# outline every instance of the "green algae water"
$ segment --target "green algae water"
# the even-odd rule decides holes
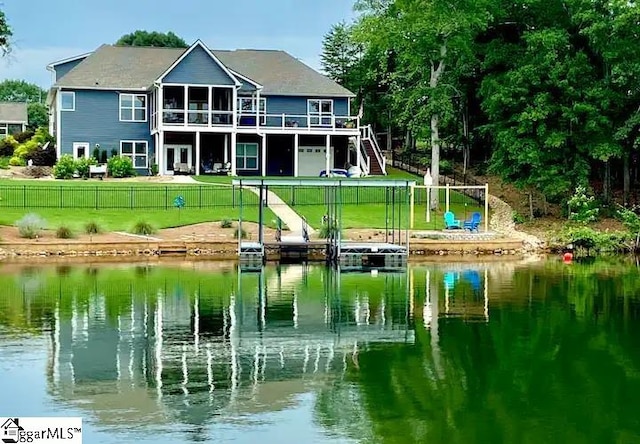
[[[640,272],[637,263],[620,259],[566,265],[557,260],[536,262],[442,263],[413,266],[402,272],[338,271],[315,265],[268,266],[258,270],[241,270],[234,264],[208,263],[28,266],[0,264],[0,418],[27,416],[82,416],[84,443],[258,443],[640,443]]]

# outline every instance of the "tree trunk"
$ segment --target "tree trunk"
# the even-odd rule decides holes
[[[604,201],[609,203],[611,198],[611,194],[610,163],[608,159],[607,161],[605,161],[604,177],[603,186],[603,193]]]
[[[433,186],[439,186],[439,166],[440,154],[439,131],[439,115],[434,113],[431,117],[430,127],[431,131],[431,148],[432,152],[431,161],[431,175],[433,179]],[[435,89],[438,85],[440,79],[445,68],[445,58],[447,50],[446,43],[442,43],[440,50],[440,59],[436,68],[434,63],[431,64],[429,87]],[[439,194],[437,190],[431,194],[431,205],[432,209],[437,209],[439,201]]]
[[[529,194],[529,204],[530,216],[530,220],[533,220],[534,218],[534,213],[533,196],[533,192],[530,190],[528,194]]]
[[[439,133],[439,115],[432,115],[430,129],[431,127],[431,148],[432,152],[431,159],[431,175],[433,179],[433,186],[439,186],[439,162],[440,156]],[[439,199],[439,193],[437,189],[431,193],[431,209],[438,209]]]
[[[628,206],[630,199],[629,193],[630,195],[630,158],[629,160],[630,154],[626,152],[623,156],[623,205]]]
[[[463,174],[466,175],[470,160],[470,152],[469,133],[469,129],[468,114],[465,105],[465,109],[462,116],[463,124]]]

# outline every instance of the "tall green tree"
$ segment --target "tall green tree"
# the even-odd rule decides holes
[[[362,14],[359,21],[359,36],[362,42],[368,42],[370,48],[386,48],[387,65],[392,57],[393,68],[389,78],[394,110],[400,122],[416,134],[422,136],[428,135],[430,139],[431,159],[431,173],[434,185],[438,185],[441,141],[440,131],[443,124],[455,117],[455,103],[462,99],[458,79],[473,65],[474,55],[473,51],[475,35],[487,26],[489,15],[489,1],[457,0],[450,1],[438,0],[361,0],[355,5]],[[435,192],[431,206],[437,206],[438,198]]]
[[[124,35],[116,42],[116,45],[129,46],[167,47],[176,48],[185,48],[189,46],[184,40],[172,32],[163,33],[155,31],[151,32],[143,30],[136,30],[135,32]]]
[[[0,50],[4,56],[9,52],[11,47],[10,42],[10,38],[13,36],[11,28],[8,24],[4,12],[0,10]]]
[[[353,40],[349,25],[344,22],[333,25],[329,32],[324,36],[322,45],[323,49],[321,55],[321,65],[324,71],[327,75],[338,83],[348,88],[353,86],[349,80],[353,77],[356,66],[359,60],[359,47]]]
[[[45,103],[47,92],[38,85],[21,80],[5,80],[0,83],[0,101],[17,102],[27,102],[28,120],[28,126],[34,130],[39,127],[47,127],[49,119],[48,110]]]

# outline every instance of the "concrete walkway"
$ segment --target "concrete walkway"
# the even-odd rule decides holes
[[[303,227],[304,223],[302,217],[300,216],[276,194],[271,191],[267,191],[267,198],[268,207],[275,215],[279,217],[282,221],[289,229],[291,233],[282,236],[282,240],[286,242],[287,240],[294,241],[299,241],[302,237]],[[259,196],[259,189],[252,187],[244,187],[247,189]],[[311,227],[307,225],[307,231],[310,236],[316,231]]]

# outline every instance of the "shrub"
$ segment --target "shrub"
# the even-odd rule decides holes
[[[587,190],[584,186],[577,186],[574,193],[567,203],[569,211],[569,219],[584,224],[597,221],[599,210],[593,196],[588,195]]]
[[[114,148],[110,150],[111,157],[117,157],[118,155],[118,150]]]
[[[72,178],[76,170],[76,165],[74,160],[72,156],[68,154],[62,155],[54,167],[53,170],[54,177],[57,179],[68,179]]]
[[[73,233],[71,229],[69,227],[65,226],[61,226],[57,228],[56,233],[56,237],[60,239],[69,239],[73,237]]]
[[[107,152],[106,150],[102,150],[100,154],[100,163],[105,164],[107,163]]]
[[[519,213],[515,211],[514,211],[512,215],[512,216],[514,223],[519,224],[525,223],[526,221],[526,217]]]
[[[88,178],[89,176],[90,165],[96,165],[97,161],[93,158],[81,158],[76,160],[75,161],[75,169],[80,177],[84,178]]]
[[[9,169],[10,163],[10,158],[8,157],[0,157],[0,169]]]
[[[102,231],[101,228],[97,222],[93,221],[89,221],[85,226],[84,229],[85,233],[90,235],[94,234],[98,234]]]
[[[28,141],[17,146],[14,151],[14,157],[19,157],[25,161],[33,155],[39,148],[39,144],[34,138]]]
[[[135,170],[133,166],[132,161],[129,157],[118,156],[114,156],[109,159],[107,163],[107,168],[109,176],[117,178],[129,177],[135,175]]]
[[[13,137],[9,135],[0,141],[0,156],[5,157],[9,157],[13,156],[15,148],[19,145],[17,141]]]
[[[33,166],[42,166],[51,167],[56,164],[57,157],[56,148],[51,143],[45,148],[40,148],[31,153],[30,157],[33,162]]]
[[[31,130],[26,130],[26,131],[13,134],[14,139],[20,144],[24,143],[30,140],[35,134],[35,132]]]
[[[584,251],[588,254],[592,253],[613,252],[619,252],[631,249],[632,237],[629,233],[601,231],[595,230],[589,227],[581,226],[566,227],[560,234],[557,240],[564,245],[572,244],[577,251]]]
[[[245,230],[238,227],[234,231],[234,238],[237,239],[240,237],[242,239],[246,239],[247,237],[247,233]]]
[[[33,239],[39,236],[41,232],[45,227],[46,224],[44,220],[37,215],[31,213],[26,215],[22,218],[16,223],[20,236],[24,238]]]
[[[157,176],[159,172],[159,166],[157,164],[153,163],[151,166],[151,173],[153,176]]]
[[[233,225],[231,220],[227,219],[223,219],[220,224],[220,227],[223,228],[232,228]]]
[[[97,162],[99,162],[100,158],[100,148],[97,146],[96,146],[93,151],[92,156],[96,161]]]
[[[26,161],[22,158],[14,155],[14,156],[10,158],[9,163],[12,166],[26,166]]]
[[[323,221],[323,224],[319,231],[318,237],[325,239],[335,236],[339,233],[338,223],[334,220],[331,221]]]
[[[133,233],[139,235],[149,235],[154,234],[155,230],[152,225],[145,221],[138,221],[134,226],[132,230]]]

